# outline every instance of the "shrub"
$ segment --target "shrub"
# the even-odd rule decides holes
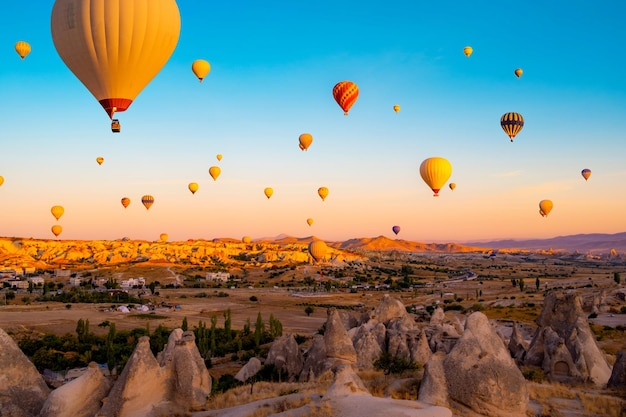
[[[531,369],[526,369],[522,372],[525,379],[534,382],[540,383],[544,381],[545,375],[542,369],[533,368]]]
[[[257,302],[258,300],[258,298],[257,297],[253,295],[254,296],[250,296],[249,299],[249,300],[253,302]]]

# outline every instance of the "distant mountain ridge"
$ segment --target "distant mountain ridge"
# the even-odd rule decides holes
[[[535,239],[515,240],[511,239],[482,242],[464,242],[464,244],[470,246],[489,247],[495,249],[510,249],[543,250],[552,249],[556,251],[579,252],[598,252],[607,253],[614,249],[616,252],[626,252],[626,232],[619,232],[621,233],[609,234],[597,233],[568,235],[542,239]]]

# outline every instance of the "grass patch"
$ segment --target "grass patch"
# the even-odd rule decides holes
[[[508,308],[496,307],[485,308],[481,311],[490,319],[499,319],[512,320],[520,322],[529,322],[534,323],[539,316],[540,312],[540,308],[534,305],[530,306],[526,305],[524,306],[509,306]]]
[[[154,314],[146,313],[140,313],[142,314],[137,314],[131,315],[131,317],[136,318],[150,320],[158,320],[167,319],[168,317],[166,316]]]

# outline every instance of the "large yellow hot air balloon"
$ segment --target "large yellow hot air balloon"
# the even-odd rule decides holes
[[[501,118],[501,127],[510,138],[510,141],[513,142],[513,138],[520,132],[524,125],[524,120],[521,114],[514,112],[510,112],[504,114]]]
[[[210,71],[211,66],[210,65],[208,61],[200,59],[196,60],[192,63],[192,70],[193,72],[199,80],[201,82],[206,76]]]
[[[181,25],[179,9],[175,0],[56,0],[52,9],[51,24],[52,39],[59,55],[67,66],[92,94],[112,119],[115,112],[125,111],[136,97],[159,72],[169,59],[177,44]]]
[[[466,57],[470,57],[473,52],[473,48],[470,46],[466,46],[465,48],[464,46],[463,53],[464,53]]]
[[[221,155],[223,154],[217,154],[216,157],[218,161],[221,161],[223,156]]]
[[[328,195],[329,191],[327,187],[320,187],[318,190],[318,194],[324,202],[325,199]]]
[[[450,177],[452,172],[452,166],[448,160],[442,157],[432,157],[424,160],[420,166],[420,174],[425,183],[433,190],[435,198],[436,196],[437,198],[439,190],[443,187]]]
[[[268,187],[264,189],[264,192],[265,196],[269,199],[273,194],[273,189],[269,187]]]
[[[169,237],[167,233],[161,233],[159,239],[160,237],[160,241],[165,242],[167,242],[168,238]]]
[[[149,195],[144,195],[141,200],[143,205],[145,206],[148,211],[153,204],[154,202],[155,201],[153,196]]]
[[[53,225],[51,228],[52,233],[57,237],[61,234],[62,230],[62,226],[60,225]]]
[[[213,178],[215,182],[221,173],[221,169],[217,166],[212,166],[211,168],[210,166],[209,172],[212,178]]]
[[[315,240],[309,243],[308,248],[309,253],[315,262],[319,262],[323,260],[326,254],[328,248],[325,242],[320,240]]]
[[[124,208],[127,208],[130,203],[131,200],[127,197],[123,197],[121,200],[121,204],[122,204]]]
[[[4,177],[2,176],[0,176],[0,185],[1,187],[4,182]]]
[[[550,200],[541,200],[539,203],[540,214],[544,217],[548,216],[553,207],[553,202]]]
[[[308,149],[312,143],[313,139],[312,135],[308,133],[304,133],[299,136],[299,145],[300,149],[304,151]]]
[[[350,81],[343,81],[336,84],[333,89],[333,96],[338,105],[343,109],[345,117],[350,109],[357,99],[359,94],[359,90],[357,85]]]
[[[96,160],[99,165],[102,165],[103,161],[104,163],[104,158],[102,157],[97,157]]]
[[[51,211],[52,215],[54,216],[56,220],[59,220],[60,218],[64,213],[64,207],[63,207],[59,205],[54,205],[56,206],[52,206]]]
[[[581,171],[581,174],[585,180],[588,180],[591,174],[591,170],[586,168]]]
[[[395,113],[398,113],[400,110],[400,105],[397,104],[393,106],[393,109]]]
[[[18,41],[15,45],[15,49],[18,54],[21,58],[22,60],[30,53],[31,49],[31,47],[29,43],[24,41]]]
[[[199,189],[199,185],[196,183],[194,182],[190,182],[188,186],[189,190],[192,192],[193,195]]]
[[[514,74],[519,78],[523,74],[523,70],[521,68],[517,68],[516,70],[515,68]]]
[[[314,220],[313,218],[308,218],[306,221],[309,226],[311,226],[313,224]]]

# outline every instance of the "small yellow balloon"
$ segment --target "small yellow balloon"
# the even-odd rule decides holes
[[[395,113],[398,113],[400,110],[400,105],[397,104],[393,106],[393,109]]]
[[[209,172],[212,178],[216,181],[218,177],[219,177],[221,173],[221,169],[217,166],[212,166],[211,168],[210,166]]]
[[[223,154],[217,154],[216,157],[218,161],[221,161],[223,156],[221,155]]]
[[[188,187],[192,194],[196,194],[194,193],[199,189],[199,185],[197,183],[193,182],[191,183],[189,183]]]
[[[454,183],[450,183],[449,186],[450,189],[453,190],[456,188],[456,184]]]
[[[18,54],[21,58],[22,60],[30,53],[31,49],[31,48],[30,44],[24,41],[18,41],[15,45],[15,49]]]
[[[299,146],[302,151],[308,150],[313,141],[313,138],[311,134],[307,133],[304,133],[299,136]]]
[[[166,233],[161,233],[160,236],[160,241],[165,242],[167,242],[168,238],[168,234]]]
[[[97,156],[96,161],[99,165],[102,165],[103,161],[104,163],[104,158],[102,157],[98,157]]]
[[[308,248],[309,253],[315,262],[319,262],[323,260],[327,252],[328,248],[325,242],[320,240],[315,240],[309,243]]]
[[[59,220],[60,218],[64,213],[64,207],[63,207],[59,205],[56,205],[51,208],[51,212],[53,216],[54,216],[56,220]]]
[[[328,196],[329,192],[328,188],[326,187],[320,187],[318,190],[318,194],[321,198],[324,201],[327,196]]]
[[[539,202],[539,206],[540,214],[544,217],[548,216],[548,215],[551,211],[553,207],[553,202],[550,200],[542,200]]]
[[[465,48],[464,46],[463,53],[464,53],[466,57],[470,57],[473,52],[473,48],[470,46],[466,46]]]
[[[243,236],[242,238],[242,242],[248,244],[249,242],[250,244],[252,240],[250,236]]]
[[[523,70],[521,68],[517,68],[514,72],[517,77],[519,78],[523,74]]]
[[[264,192],[265,196],[269,199],[273,194],[273,189],[269,187],[268,187],[264,189]]]
[[[0,185],[1,187],[4,182],[4,177],[2,176],[0,176]]]
[[[58,225],[53,225],[51,229],[52,233],[57,237],[61,234],[62,230],[62,226]]]
[[[193,72],[199,80],[201,82],[207,76],[210,71],[211,67],[208,61],[200,59],[199,60],[195,60],[192,64],[192,70]]]
[[[313,218],[308,218],[306,221],[309,226],[311,226],[313,223],[314,222]]]
[[[127,208],[131,201],[128,197],[125,197],[121,199],[121,203],[125,209],[126,208]]]

